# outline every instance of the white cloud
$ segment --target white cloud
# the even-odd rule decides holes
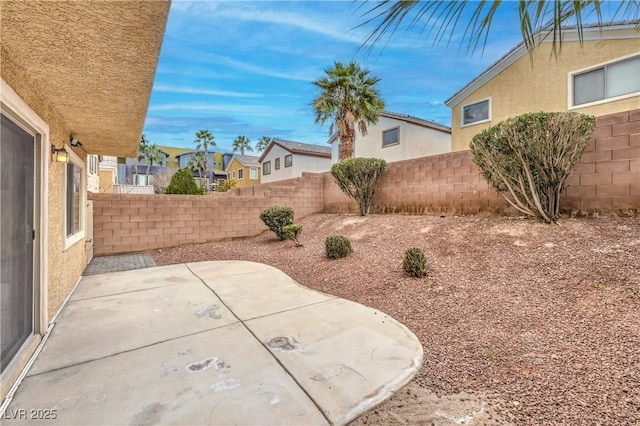
[[[216,96],[235,97],[242,98],[255,97],[259,97],[263,96],[262,94],[220,90],[199,88],[184,87],[164,85],[155,85],[153,89],[158,92],[182,93],[193,94],[211,95]]]

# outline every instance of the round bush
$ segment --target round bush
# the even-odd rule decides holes
[[[351,244],[348,238],[340,235],[334,235],[326,238],[325,241],[325,250],[326,256],[332,259],[342,258],[352,253],[353,251]]]
[[[182,168],[177,171],[172,177],[169,185],[167,186],[166,191],[167,194],[197,194],[199,195],[203,193],[202,189],[198,186],[195,180],[192,175],[192,172],[187,168]]]
[[[404,257],[403,264],[403,270],[411,276],[420,278],[428,276],[428,268],[427,260],[422,250],[416,247],[414,247],[407,250]]]
[[[274,206],[263,210],[260,214],[260,218],[267,227],[277,235],[280,240],[285,240],[286,236],[283,229],[285,226],[293,224],[294,213],[292,208],[283,206]]]

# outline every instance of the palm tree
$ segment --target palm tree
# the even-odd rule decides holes
[[[209,147],[215,147],[216,145],[214,137],[208,130],[204,129],[199,131],[195,133],[196,139],[193,141],[196,145],[196,151],[200,151],[202,149],[204,153],[204,168],[205,179],[209,176],[209,172],[208,151]]]
[[[334,62],[334,68],[325,70],[326,76],[312,83],[321,90],[318,96],[313,102],[315,113],[315,122],[321,124],[331,121],[330,134],[333,134],[334,124],[340,137],[341,146],[340,151],[340,159],[352,158],[353,152],[353,147],[356,125],[362,134],[366,134],[368,124],[375,124],[384,108],[384,104],[375,86],[381,79],[369,75],[369,70],[362,68],[353,61],[346,65],[339,62]]]
[[[206,181],[207,175],[204,175],[203,179],[203,171],[206,171],[207,163],[207,158],[202,151],[198,151],[193,154],[189,160],[187,165],[193,172],[197,172],[200,180],[200,186],[203,190],[207,186]]]
[[[158,147],[154,144],[150,143],[147,140],[146,143],[140,145],[138,157],[138,161],[145,161],[147,166],[146,173],[147,178],[146,180],[148,185],[149,182],[149,177],[150,170],[154,162],[161,163],[163,159],[163,154]]]
[[[139,161],[143,161],[144,157],[141,154],[144,146],[148,144],[149,140],[147,139],[145,134],[142,134],[139,143],[138,154],[135,159],[135,165],[134,165],[136,177],[140,175],[139,170]],[[135,185],[138,182],[134,182]]]
[[[241,155],[244,155],[245,151],[249,151],[253,152],[253,148],[250,145],[250,139],[243,135],[240,135],[234,140],[233,145],[233,151],[234,153],[238,151],[239,151]]]
[[[487,1],[461,1],[379,1],[363,13],[364,21],[360,26],[373,24],[374,28],[362,44],[372,46],[386,34],[390,37],[405,23],[407,29],[417,25],[424,30],[424,37],[429,38],[432,34],[434,45],[445,39],[449,42],[458,27],[465,28],[462,40],[468,42],[467,51],[473,53],[480,43],[485,47],[489,31],[500,6],[511,7],[511,2],[503,2],[499,0]],[[538,1],[518,0],[518,14],[523,41],[530,52],[537,46],[535,34],[540,30],[543,36],[552,35],[554,54],[561,45],[564,28],[568,23],[575,23],[580,41],[582,43],[584,18],[594,12],[598,25],[602,27],[602,5],[606,2],[599,0],[585,0],[581,1],[565,0],[542,0]],[[636,21],[636,29],[640,31],[640,2],[636,0],[621,1],[613,14],[612,20],[619,18]]]
[[[273,138],[267,136],[263,136],[256,142],[255,147],[256,151],[259,153],[263,152],[267,147],[273,139]]]

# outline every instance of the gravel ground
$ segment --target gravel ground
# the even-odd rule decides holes
[[[357,419],[356,424],[448,424],[625,425],[640,424],[640,218],[563,219],[558,225],[543,225],[527,219],[500,218],[373,215],[364,218],[352,215],[316,215],[303,219],[302,247],[279,241],[268,231],[259,237],[158,250],[151,254],[159,265],[206,260],[240,259],[261,262],[278,267],[305,286],[368,305],[388,314],[405,324],[420,338],[424,348],[424,362],[414,381],[385,403]],[[432,270],[425,280],[405,276],[401,268],[404,251],[414,245],[424,250]],[[346,258],[331,261],[324,256],[324,237],[337,233],[350,238],[355,252]]]

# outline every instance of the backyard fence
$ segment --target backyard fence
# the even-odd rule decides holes
[[[330,174],[305,174],[299,178],[249,187],[235,188],[226,193],[214,193],[204,196],[168,195],[88,194],[94,202],[94,242],[96,255],[137,251],[257,235],[267,229],[258,217],[261,210],[274,205],[285,205],[293,208],[297,219],[316,213],[356,212],[355,203],[340,191]],[[372,213],[421,214],[517,214],[500,195],[490,188],[471,159],[470,150],[439,155],[391,163],[380,181],[372,206]],[[598,118],[593,140],[569,180],[561,201],[561,210],[572,215],[591,216],[609,214],[636,216],[640,210],[640,109]]]

